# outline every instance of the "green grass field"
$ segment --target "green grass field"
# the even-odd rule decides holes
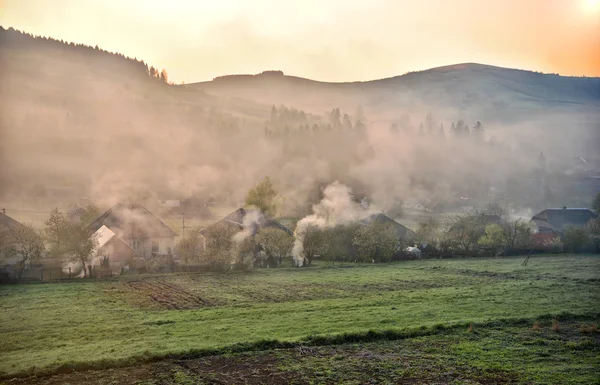
[[[596,323],[600,300],[600,256],[533,256],[526,267],[521,266],[522,257],[472,260],[429,260],[380,265],[317,266],[301,269],[288,268],[256,270],[250,273],[210,274],[184,274],[122,277],[118,280],[46,284],[0,285],[0,371],[8,375],[53,368],[59,365],[183,353],[200,349],[218,349],[242,342],[252,343],[263,340],[298,341],[310,336],[361,333],[371,330],[412,330],[432,328],[439,324],[448,325],[485,324],[495,320],[527,319],[532,320],[567,312],[574,316],[587,314]],[[472,352],[485,351],[485,344],[471,340],[462,347]],[[495,348],[501,348],[502,343],[490,337],[488,343],[500,344]],[[596,339],[592,344],[597,358],[599,346]],[[517,347],[511,354],[520,354]]]

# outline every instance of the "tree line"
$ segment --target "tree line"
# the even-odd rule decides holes
[[[466,138],[470,137],[474,138],[483,139],[485,132],[485,127],[480,121],[476,121],[471,128],[462,118],[457,121],[452,121],[448,128],[445,128],[443,123],[438,123],[432,113],[428,113],[420,123],[416,131],[414,129],[409,123],[407,118],[392,122],[390,126],[390,132],[397,134],[401,132],[411,134],[417,133],[419,136],[426,137],[435,137],[445,139],[449,137],[460,138]]]
[[[295,242],[301,241],[303,252],[293,257],[294,265],[309,266],[317,257],[330,263],[334,261],[383,263],[398,259],[420,258],[422,254],[437,257],[524,254],[538,249],[553,252],[569,252],[600,251],[600,218],[593,219],[584,227],[568,226],[562,236],[549,239],[536,245],[533,226],[528,221],[507,218],[507,210],[497,204],[489,204],[482,210],[436,218],[430,218],[419,223],[418,228],[408,236],[401,238],[390,223],[364,222],[347,223],[331,227],[308,226],[302,234],[292,234],[276,226],[261,227],[254,232],[224,223],[218,223],[204,230],[192,229],[175,246],[175,255],[183,266],[208,264],[221,272],[235,267],[247,270],[257,267],[277,267],[290,256]],[[81,222],[73,222],[57,209],[53,210],[41,232],[29,224],[0,227],[0,260],[17,260],[17,280],[21,280],[25,266],[49,260],[79,264],[85,277],[91,276],[91,264],[98,241],[85,225],[98,216],[98,209],[90,203]],[[266,215],[276,213],[277,192],[269,178],[265,179],[247,193],[246,206],[254,208]],[[592,201],[592,209],[600,213],[600,193]],[[419,254],[405,251],[408,246],[419,248]]]
[[[102,60],[102,66],[111,65],[117,66],[116,70],[112,72],[116,74],[127,72],[127,76],[134,74],[152,78],[169,85],[167,70],[163,69],[160,71],[153,66],[150,66],[142,60],[129,57],[117,52],[112,52],[99,48],[97,45],[93,47],[88,45],[69,42],[39,35],[35,35],[17,30],[11,27],[5,29],[0,25],[0,44],[5,47],[22,50],[44,50],[51,46],[54,49],[60,49],[69,54],[88,56],[92,55],[96,56],[95,60]]]
[[[313,116],[308,114],[304,111],[282,105],[278,109],[274,104],[271,109],[270,118],[266,123],[264,129],[265,136],[270,137],[284,137],[294,133],[306,134],[309,133],[315,134],[331,132],[340,132],[349,134],[356,133],[360,134],[365,132],[367,128],[365,123],[365,119],[362,113],[362,106],[356,109],[361,112],[355,114],[354,120],[346,113],[342,114],[339,107],[333,108],[331,112],[326,116],[327,122],[323,122],[321,117]]]

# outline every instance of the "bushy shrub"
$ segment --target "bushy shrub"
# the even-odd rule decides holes
[[[560,237],[559,238],[558,236],[553,238],[545,240],[543,243],[544,248],[550,252],[551,253],[562,253],[564,249],[564,245]]]
[[[585,250],[590,244],[590,237],[589,233],[586,228],[582,227],[568,226],[565,231],[564,236],[564,246],[567,251],[576,253]]]

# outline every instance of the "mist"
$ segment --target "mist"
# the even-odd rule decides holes
[[[432,207],[438,203],[453,203],[466,196],[474,203],[499,199],[517,208],[580,204],[588,199],[550,186],[551,194],[545,193],[543,184],[532,183],[540,174],[539,154],[545,155],[544,181],[560,177],[583,157],[591,168],[598,162],[597,145],[600,141],[600,116],[596,111],[598,78],[547,78],[540,74],[483,67],[452,68],[370,83],[318,83],[273,72],[255,76],[233,76],[195,85],[170,85],[147,76],[146,64],[98,50],[32,38],[10,31],[2,32],[0,64],[7,75],[0,76],[0,163],[0,202],[10,207],[38,208],[69,204],[85,196],[105,208],[122,201],[147,204],[151,209],[158,199],[184,199],[190,196],[214,196],[222,205],[241,206],[249,189],[268,175],[274,182],[281,198],[280,216],[303,218],[328,193],[322,189],[336,181],[348,187],[356,201],[365,198],[376,209],[389,212],[406,201],[417,201]],[[504,76],[522,78],[530,83],[566,89],[564,84],[587,85],[583,90],[567,90],[562,97],[576,101],[577,105],[553,102],[537,99],[522,100],[503,88],[502,105],[490,84],[479,93],[493,92],[488,98],[473,98],[471,86],[451,81],[457,74],[483,79]],[[462,119],[472,132],[461,137],[450,127]],[[483,129],[475,135],[472,130],[478,120]],[[338,107],[341,112],[336,121],[330,114]],[[445,89],[438,97],[430,89]],[[38,52],[26,47],[42,47]]]

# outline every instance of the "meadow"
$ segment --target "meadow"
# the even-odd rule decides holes
[[[487,338],[465,340],[462,349],[464,354],[478,360],[491,359],[485,348],[486,344],[495,344],[500,367],[505,369],[511,365],[502,363],[507,354],[530,354],[527,349],[550,351],[535,344],[529,347],[493,338],[495,321],[507,328],[520,328],[518,333],[506,332],[510,339],[531,328],[536,319],[545,322],[547,333],[554,318],[561,318],[577,335],[578,321],[597,326],[600,300],[600,257],[591,255],[532,256],[527,266],[522,266],[523,257],[512,258],[445,260],[427,260],[375,265],[318,265],[307,268],[260,269],[247,273],[214,274],[210,273],[184,273],[165,275],[123,276],[116,280],[14,285],[0,286],[0,369],[4,377],[82,366],[110,366],[176,356],[199,356],[213,352],[226,352],[229,346],[239,346],[236,351],[258,349],[264,341],[282,344],[324,345],[344,341],[343,336],[368,336],[369,331],[384,333],[382,337],[415,336],[414,344],[421,338],[434,338],[436,329],[440,332],[440,343],[421,346],[425,355],[436,356],[435,349],[444,352],[442,337],[458,331],[463,334],[467,325],[473,323]],[[594,330],[584,350],[570,349],[584,354],[583,362],[563,363],[568,373],[593,368],[597,372],[599,341]],[[553,366],[542,362],[537,365],[549,369]],[[563,342],[579,345],[576,339]]]

